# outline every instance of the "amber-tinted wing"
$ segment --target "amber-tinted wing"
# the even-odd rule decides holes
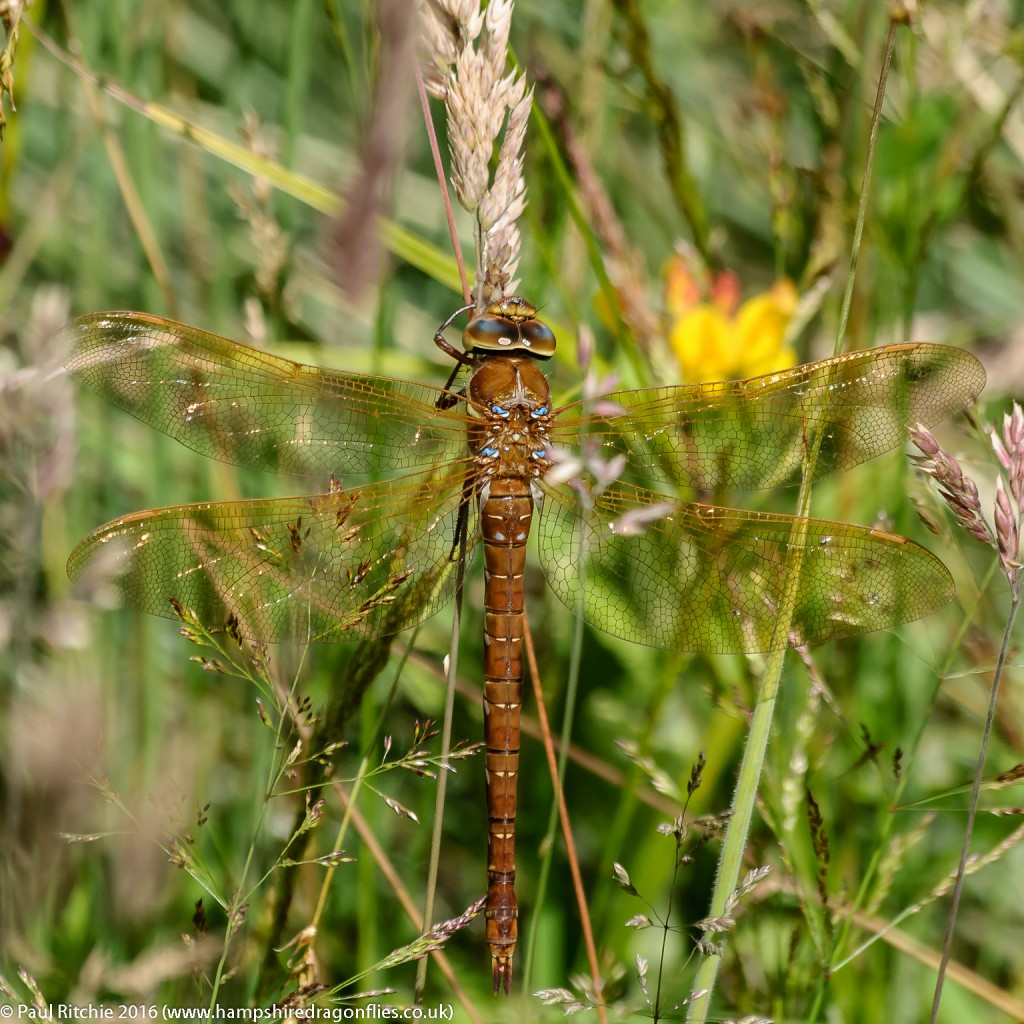
[[[627,453],[631,466],[651,470],[671,484],[704,490],[766,488],[798,483],[805,454],[818,444],[814,477],[851,467],[903,444],[908,425],[932,425],[967,405],[981,391],[986,378],[980,363],[967,352],[941,345],[903,344],[862,351],[748,380],[617,392],[604,397],[622,410],[615,416],[587,415],[583,401],[560,411],[551,434],[553,445],[575,448],[589,439],[598,444],[606,457],[618,452]]]
[[[425,385],[381,377],[344,373],[297,363],[158,316],[134,312],[109,312],[84,315],[62,329],[70,350],[66,362],[69,372],[108,400],[198,452],[237,465],[281,472],[338,476],[426,468],[435,461],[463,457],[466,450],[465,419],[454,412],[439,412],[434,403],[444,392]]]
[[[952,579],[941,562],[918,544],[892,534],[840,523],[805,519],[676,501],[629,484],[615,484],[597,499],[593,511],[586,515],[564,490],[547,490],[539,530],[541,559],[549,584],[564,603],[576,610],[582,577],[585,620],[611,634],[643,645],[706,653],[755,652],[824,641],[888,627],[930,614],[949,601],[953,593]],[[637,535],[623,535],[622,516],[666,502],[665,513]],[[776,636],[780,608],[788,586],[795,586],[796,605],[787,636]]]
[[[70,577],[113,581],[124,606],[173,618],[172,597],[194,612],[205,626],[218,627],[234,616],[243,637],[267,642],[290,639],[306,642],[342,641],[391,634],[423,620],[443,606],[454,593],[457,552],[456,529],[468,462],[462,461],[439,472],[304,497],[185,505],[136,513],[95,530],[76,547],[68,562]],[[477,538],[475,502],[465,506],[470,548]]]

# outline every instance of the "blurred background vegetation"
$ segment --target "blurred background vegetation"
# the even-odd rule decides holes
[[[174,624],[101,607],[102,594],[75,592],[63,574],[66,555],[86,531],[127,511],[187,501],[309,491],[309,483],[264,478],[200,459],[65,380],[53,333],[72,314],[122,307],[168,315],[306,361],[441,384],[449,369],[430,336],[460,300],[441,203],[410,78],[393,124],[381,262],[367,239],[363,288],[354,294],[338,227],[341,204],[355,202],[381,54],[370,0],[253,4],[237,0],[85,0],[35,4],[20,29],[0,162],[0,698],[2,721],[1,974],[27,1000],[23,968],[50,1001],[207,1005],[233,894],[250,855],[248,905],[219,972],[223,1003],[265,1005],[310,982],[341,985],[415,937],[389,871],[421,906],[436,783],[407,771],[384,772],[358,798],[366,833],[348,832],[311,956],[284,946],[310,922],[326,867],[271,871],[303,807],[302,794],[263,799],[276,751],[246,682],[202,671]],[[559,329],[555,395],[578,394],[577,326],[596,331],[599,366],[632,387],[683,379],[668,339],[679,324],[670,281],[673,253],[709,297],[724,275],[738,301],[791,281],[805,318],[790,341],[799,362],[832,354],[890,13],[885,3],[518,1],[511,43],[538,96],[528,144],[521,289]],[[895,529],[939,552],[958,581],[957,600],[930,620],[791,656],[747,861],[773,867],[730,931],[715,1015],[783,1020],[914,1021],[927,1017],[946,909],[932,894],[956,867],[970,777],[1006,600],[987,553],[954,529],[900,452],[818,487],[814,514]],[[1024,138],[1021,4],[995,1],[916,4],[897,33],[845,348],[923,339],[970,347],[989,369],[984,415],[994,420],[1024,388]],[[637,953],[664,967],[669,1004],[687,996],[695,962],[693,923],[706,914],[718,847],[698,842],[673,887],[674,843],[655,828],[673,817],[699,751],[708,761],[688,814],[719,814],[727,808],[762,661],[673,655],[587,632],[567,793],[613,1018],[647,1012],[632,963]],[[1024,1020],[1024,861],[1012,789],[989,790],[974,849],[992,860],[968,880],[941,1020]],[[352,646],[271,650],[271,671],[341,723],[336,778],[353,778],[364,751],[375,765],[386,753],[373,727],[400,667],[399,693],[384,718],[396,752],[412,744],[415,721],[440,716],[450,617],[442,613],[410,637],[397,637],[353,715]],[[562,845],[544,847],[552,788],[533,729],[525,740],[520,787],[519,889],[524,931],[538,942],[528,989],[572,985],[585,964]],[[484,891],[483,763],[463,761],[449,783],[436,920],[457,915]],[[457,1019],[559,1018],[525,995],[493,1002],[481,920],[447,944],[451,979],[431,968],[426,1000],[455,1004]],[[559,720],[573,625],[534,569],[528,598],[549,708]],[[463,630],[455,737],[481,737],[479,575],[473,576]],[[987,774],[1006,771],[1022,759],[1022,704],[1011,667]],[[940,433],[965,459],[990,507],[994,473],[986,439],[960,421]],[[660,931],[624,927],[647,907],[615,886],[611,864],[621,862],[644,897],[679,925],[662,953]],[[411,1001],[414,969],[407,965],[369,975],[344,992],[392,986],[396,1003]],[[328,855],[345,806],[331,791],[305,857]],[[810,839],[808,791],[827,832],[828,863]],[[552,885],[536,904],[542,857],[551,857]],[[754,496],[751,506],[785,509],[794,496]],[[173,852],[187,847],[193,872],[176,869]],[[420,823],[391,810],[382,795],[415,812]],[[287,919],[274,925],[287,888]]]

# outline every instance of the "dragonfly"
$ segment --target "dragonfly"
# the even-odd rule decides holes
[[[329,489],[299,497],[195,503],[138,512],[99,527],[78,544],[67,563],[72,579],[110,571],[124,606],[172,618],[184,606],[207,625],[230,623],[239,636],[258,641],[333,642],[386,636],[421,622],[454,598],[460,576],[455,568],[480,545],[484,552],[484,706],[488,827],[485,920],[494,992],[510,993],[519,915],[514,886],[527,538],[534,532],[546,581],[559,598],[600,630],[639,644],[693,652],[763,652],[857,635],[929,615],[952,598],[952,579],[941,561],[918,544],[879,528],[737,509],[693,499],[735,489],[773,489],[855,466],[904,443],[907,424],[931,425],[969,404],[985,385],[983,367],[966,351],[934,344],[896,344],[847,354],[747,380],[624,390],[554,408],[544,367],[555,351],[556,337],[528,300],[513,295],[493,303],[467,322],[461,352],[438,331],[434,340],[457,361],[445,387],[304,365],[153,314],[106,311],[83,316],[64,327],[68,372],[112,403],[205,456],[250,468],[331,479]],[[620,472],[589,488],[565,478],[566,452],[593,466],[595,456]]]

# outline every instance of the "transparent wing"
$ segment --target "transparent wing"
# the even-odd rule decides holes
[[[347,641],[390,634],[422,621],[443,606],[453,595],[458,547],[456,530],[460,515],[466,516],[469,550],[477,538],[475,502],[462,502],[468,462],[433,473],[306,497],[193,504],[139,512],[95,530],[74,549],[67,566],[71,578],[112,579],[124,606],[173,618],[172,598],[196,613],[202,624],[217,628],[233,616],[243,637],[270,642],[287,639],[303,642]]]
[[[632,466],[650,469],[672,484],[701,490],[766,488],[798,483],[805,453],[819,443],[814,477],[855,466],[905,442],[907,425],[932,425],[967,405],[983,388],[986,374],[978,361],[967,352],[941,345],[905,344],[866,350],[748,380],[618,392],[605,397],[622,410],[615,416],[588,415],[581,401],[560,411],[551,434],[553,445],[571,448],[595,442],[606,457],[616,452],[626,453]]]
[[[889,533],[839,523],[752,512],[679,501],[627,484],[616,484],[598,498],[592,512],[586,513],[562,491],[547,490],[540,520],[539,543],[542,563],[549,585],[567,606],[576,609],[583,579],[585,620],[608,633],[644,645],[704,653],[753,652],[824,641],[888,627],[931,614],[953,597],[952,578],[939,560],[917,544]],[[622,535],[621,517],[665,502],[665,513],[637,536]],[[797,570],[795,608],[788,635],[776,638],[776,627],[788,580]]]
[[[381,377],[358,375],[309,366],[271,355],[208,332],[149,314],[133,312],[92,313],[68,324],[62,332],[70,349],[66,364],[70,373],[108,400],[201,454],[240,466],[300,474],[368,474],[385,470],[424,468],[439,460],[460,458],[466,451],[466,418],[453,411],[439,411],[434,404],[444,391],[424,385]]]

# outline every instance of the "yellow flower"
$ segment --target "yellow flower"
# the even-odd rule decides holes
[[[738,308],[739,283],[734,274],[725,271],[710,283],[710,302],[699,302],[700,290],[679,260],[672,260],[666,270],[666,304],[674,318],[670,333],[670,342],[680,364],[684,381],[703,382],[750,377],[777,371],[795,365],[796,355],[792,348],[784,344],[785,331],[797,304],[797,292],[792,282],[782,278],[769,291],[750,298]]]

